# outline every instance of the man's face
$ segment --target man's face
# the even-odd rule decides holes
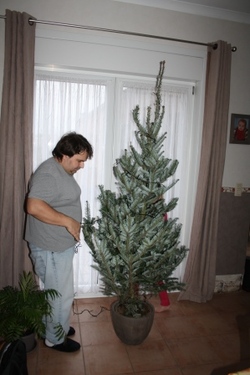
[[[86,151],[82,151],[81,153],[73,155],[72,157],[66,156],[68,155],[63,155],[61,162],[62,165],[64,169],[68,174],[72,175],[76,173],[79,169],[84,168],[84,164],[88,158],[88,154]]]

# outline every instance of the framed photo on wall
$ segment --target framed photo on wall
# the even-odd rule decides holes
[[[244,145],[246,144],[250,144],[250,115],[238,114],[231,114],[230,138],[229,143],[240,144]]]

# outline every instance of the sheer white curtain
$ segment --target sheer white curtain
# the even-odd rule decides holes
[[[181,235],[181,243],[188,246],[189,240],[189,227],[185,224],[190,221],[188,204],[187,191],[188,184],[194,181],[188,181],[189,177],[188,169],[190,149],[191,133],[191,114],[190,110],[192,107],[192,85],[173,85],[169,84],[162,87],[162,103],[165,107],[165,114],[162,125],[162,133],[167,132],[167,137],[164,143],[165,156],[171,159],[176,159],[180,162],[174,178],[179,180],[174,187],[167,192],[164,198],[168,201],[174,197],[178,197],[179,201],[175,209],[169,213],[169,217],[175,217],[179,218],[179,222],[183,224],[183,229]],[[136,147],[137,145],[134,134],[136,127],[132,115],[132,111],[138,103],[140,110],[140,117],[141,123],[145,123],[147,107],[152,106],[152,120],[153,122],[155,94],[153,94],[154,88],[154,83],[149,83],[130,81],[120,81],[118,85],[118,93],[117,97],[120,98],[118,105],[117,124],[115,128],[114,159],[119,157],[124,149],[128,148],[131,143]],[[176,270],[174,276],[182,279],[185,265],[185,260]],[[113,180],[113,187],[115,186]]]
[[[75,131],[84,135],[90,142],[94,149],[94,158],[86,163],[84,170],[78,172],[75,177],[81,188],[83,214],[88,200],[90,205],[92,216],[98,215],[98,204],[97,197],[99,193],[98,185],[102,184],[107,188],[115,189],[112,170],[115,160],[130,143],[136,144],[134,136],[135,125],[132,118],[132,111],[137,104],[140,106],[140,114],[142,121],[145,120],[146,108],[151,104],[153,111],[154,96],[152,92],[154,88],[154,82],[147,82],[125,81],[121,79],[89,79],[59,74],[54,76],[46,73],[36,75],[35,93],[34,129],[33,133],[34,141],[34,170],[43,161],[51,156],[51,152],[57,142],[62,135],[70,131]],[[192,98],[190,85],[176,85],[163,85],[162,105],[165,105],[165,115],[162,128],[162,132],[168,131],[165,143],[165,155],[170,158],[179,160],[179,165],[175,178],[180,180],[169,192],[164,199],[168,200],[172,196],[180,198],[176,208],[170,215],[178,217],[183,226],[181,242],[188,245],[190,231],[187,224],[189,217],[187,192],[189,183],[188,167],[189,163],[191,131],[190,120],[190,111]],[[82,239],[82,244],[74,258],[74,273],[75,291],[77,296],[89,296],[98,295],[99,289],[99,281],[97,272],[91,267],[92,261],[88,248]],[[176,271],[175,276],[182,278],[184,262]]]
[[[81,198],[82,202],[83,214],[85,209],[85,202],[88,201],[93,215],[96,215],[98,210],[97,205],[98,185],[104,183],[107,117],[107,93],[108,83],[104,81],[90,80],[71,77],[44,75],[37,75],[35,86],[35,103],[33,136],[34,140],[34,149],[33,164],[34,170],[43,161],[52,156],[51,153],[55,145],[62,135],[70,131],[75,131],[86,137],[92,145],[94,150],[94,158],[86,162],[84,169],[78,172],[75,177],[82,191]],[[92,260],[87,246],[81,241],[82,244],[74,258],[74,281],[76,294],[97,293],[99,289],[97,272],[91,266]]]

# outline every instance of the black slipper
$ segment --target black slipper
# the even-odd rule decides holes
[[[73,336],[75,333],[75,329],[71,326],[70,326],[67,336],[70,337],[68,336]]]
[[[81,346],[79,343],[71,339],[67,338],[66,339],[63,343],[55,345],[50,347],[45,344],[46,346],[52,349],[63,352],[74,352],[79,350]]]

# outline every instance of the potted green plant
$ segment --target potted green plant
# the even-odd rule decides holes
[[[94,260],[93,267],[100,272],[102,283],[102,291],[104,295],[117,297],[117,301],[111,307],[111,316],[114,325],[114,310],[119,319],[118,327],[114,326],[115,331],[120,339],[127,344],[139,344],[146,338],[151,328],[154,312],[151,305],[147,303],[150,296],[158,294],[162,290],[180,290],[184,285],[171,275],[186,255],[187,249],[179,244],[181,225],[177,223],[177,219],[166,219],[167,213],[175,207],[178,199],[174,198],[167,202],[163,199],[164,194],[177,182],[172,178],[178,165],[178,161],[164,157],[163,143],[167,133],[161,133],[161,127],[165,109],[161,104],[161,90],[165,64],[163,60],[160,65],[155,87],[155,106],[153,122],[151,106],[148,107],[145,124],[141,124],[139,117],[139,105],[133,111],[133,118],[137,127],[135,134],[140,152],[131,145],[116,162],[113,171],[119,192],[112,192],[99,185],[100,193],[98,198],[100,205],[100,216],[92,218],[87,201],[86,212],[82,227],[84,238],[89,247]],[[152,316],[146,324],[146,331],[141,338],[132,337],[139,329],[139,321],[144,319],[148,314]],[[121,319],[125,320],[125,328],[121,328]],[[133,318],[135,318],[135,327],[131,328]],[[123,337],[126,333],[131,337]],[[166,184],[170,177],[171,181]]]
[[[45,324],[43,320],[44,317],[50,317],[52,314],[52,309],[49,301],[58,297],[60,295],[55,289],[43,290],[39,289],[32,272],[24,272],[20,274],[18,287],[11,286],[7,286],[0,290],[0,337],[7,343],[13,342],[20,339],[26,343],[27,352],[33,349],[36,343],[35,336],[40,338],[45,336]],[[58,324],[57,328],[58,336],[60,336],[64,334],[62,327]]]

